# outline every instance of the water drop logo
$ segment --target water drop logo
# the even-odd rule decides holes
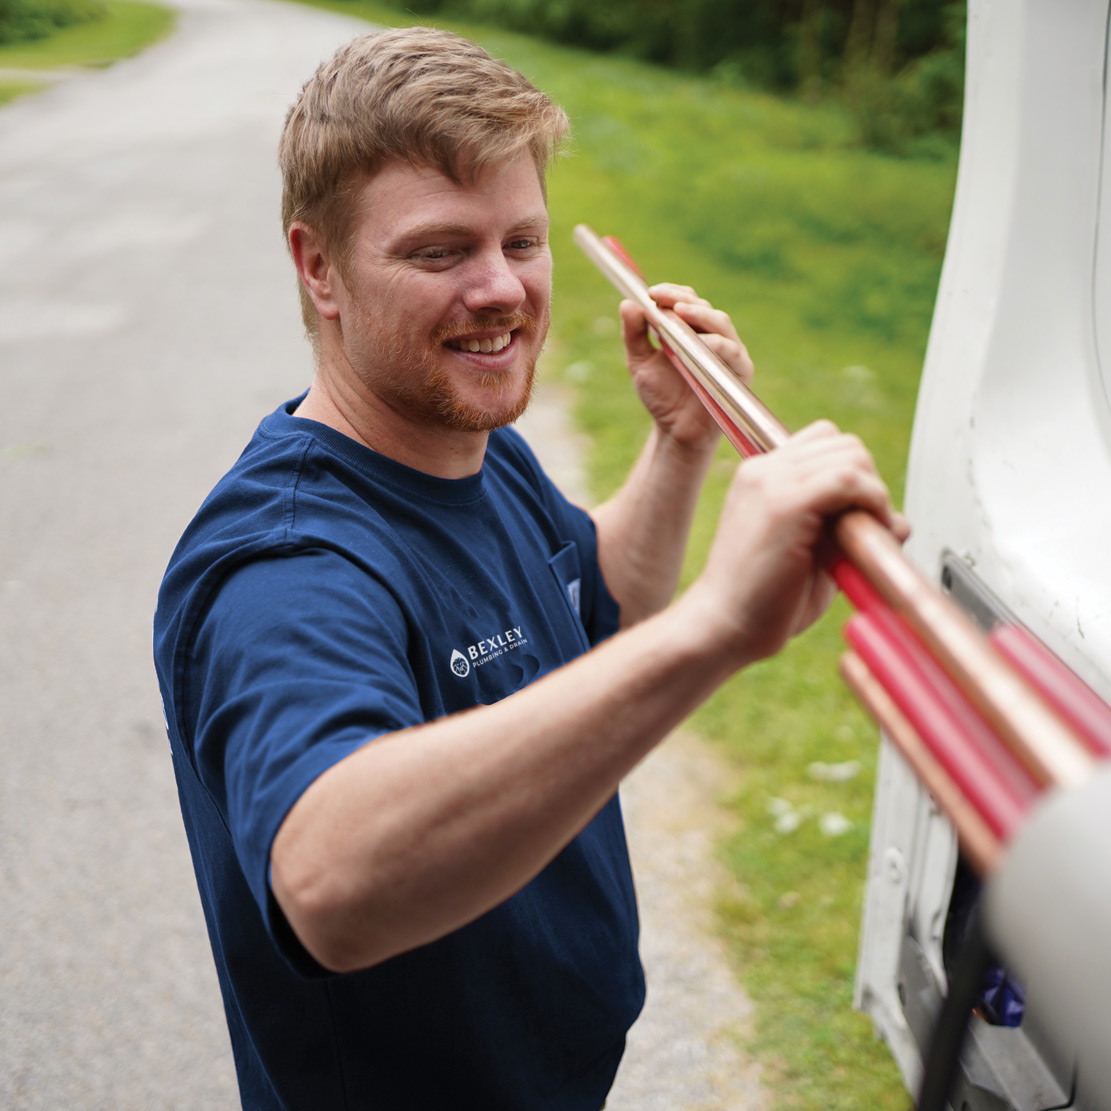
[[[471,667],[469,660],[461,653],[457,650],[453,650],[450,663],[451,668],[455,675],[461,678],[465,678],[469,674]]]

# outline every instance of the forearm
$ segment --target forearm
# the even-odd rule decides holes
[[[672,599],[679,579],[697,501],[713,455],[713,441],[696,448],[681,447],[655,427],[629,477],[619,491],[592,513],[598,533],[599,561],[607,586],[621,607],[621,624],[624,629],[661,610]]]
[[[738,662],[713,648],[713,607],[692,599],[611,640],[504,701],[373,741],[323,775],[302,796],[279,831],[272,852],[274,894],[296,933],[321,963],[340,972],[362,968],[447,934],[504,901],[536,875],[593,817],[613,794],[623,776],[730,673]]]

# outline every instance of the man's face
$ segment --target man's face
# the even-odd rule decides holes
[[[527,406],[536,362],[548,328],[551,281],[547,212],[537,171],[529,157],[522,157],[468,185],[458,185],[434,169],[394,162],[370,178],[358,195],[356,233],[344,272],[340,320],[346,354],[362,388],[408,423],[484,433],[514,421]]]

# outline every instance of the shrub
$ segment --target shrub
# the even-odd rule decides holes
[[[107,13],[103,0],[0,0],[0,44],[30,41],[43,38],[64,27],[101,18]]]
[[[861,140],[869,147],[897,155],[929,153],[929,140],[954,143],[959,136],[961,123],[964,76],[963,56],[955,50],[938,50],[913,63],[893,78],[885,78],[870,70],[859,72],[846,81],[845,97],[859,128]]]
[[[892,77],[885,76],[867,61],[843,74],[844,97],[857,122],[861,140],[871,148],[898,155],[946,154],[959,137],[962,119],[965,63],[965,4],[949,2],[944,9],[943,39],[936,48],[910,62]]]
[[[965,0],[799,0],[683,0],[527,0],[386,0],[390,5],[413,14],[472,20],[596,52],[616,52],[697,75],[711,75],[728,86],[796,92],[810,102],[833,92],[854,112],[861,141],[867,146],[892,154],[948,155],[959,132],[963,93]]]

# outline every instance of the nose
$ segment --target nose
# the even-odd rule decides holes
[[[464,296],[464,303],[470,312],[508,314],[518,310],[528,295],[525,286],[514,267],[513,262],[499,249],[483,253],[473,259]]]

